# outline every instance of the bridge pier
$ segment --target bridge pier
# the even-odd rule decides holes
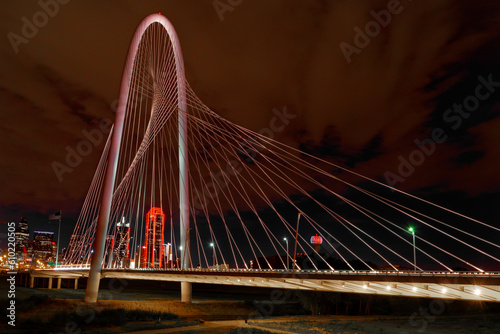
[[[49,277],[48,282],[48,289],[52,289],[52,279],[53,281],[52,277]]]
[[[75,278],[74,283],[74,289],[77,290],[78,288],[78,278]]]
[[[191,303],[192,301],[192,283],[190,282],[182,281],[181,284],[181,302]]]
[[[29,281],[30,279],[29,286],[30,288],[34,288],[34,281],[35,277],[34,276],[30,274],[30,278]]]
[[[62,279],[59,277],[57,280],[57,285],[56,289],[61,289],[61,283]]]
[[[101,272],[100,271],[96,271],[92,273],[94,275],[89,275],[89,279],[88,277],[86,292],[84,300],[87,303],[96,303],[97,301],[99,286],[100,282]]]

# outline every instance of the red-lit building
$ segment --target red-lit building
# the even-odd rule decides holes
[[[323,241],[322,237],[317,234],[316,235],[311,237],[310,242],[313,246],[314,250],[317,252],[319,252],[320,247]]]
[[[142,255],[141,267],[146,268],[163,268],[163,252],[165,215],[161,209],[157,207],[152,207],[146,216],[145,233],[145,251]]]

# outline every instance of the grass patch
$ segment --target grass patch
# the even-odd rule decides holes
[[[15,304],[18,304],[17,309],[20,312],[22,312],[30,310],[41,305],[48,304],[53,299],[47,295],[33,295],[28,298],[24,299],[22,299],[17,303]]]
[[[25,312],[30,310],[36,307],[47,304],[53,300],[47,295],[33,295],[28,298],[16,298],[16,312]],[[9,300],[5,298],[0,300],[0,305],[9,305]],[[0,314],[3,316],[7,314],[6,310],[3,307]]]
[[[91,308],[88,308],[70,312],[66,311],[62,311],[55,314],[49,319],[42,319],[39,317],[34,317],[27,319],[19,324],[24,328],[28,328],[32,329],[32,333],[47,333],[57,331],[64,331],[67,326],[77,329],[81,329],[85,334],[86,330],[93,333],[93,329],[107,327],[121,327],[125,325],[129,322],[156,321],[174,321],[179,320],[178,316],[172,313],[141,310],[126,310],[122,308],[114,309],[104,309],[98,312]]]

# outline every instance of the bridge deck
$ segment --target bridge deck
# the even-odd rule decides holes
[[[481,273],[477,272],[438,272],[374,271],[309,271],[299,270],[294,273],[290,270],[238,270],[234,269],[220,270],[203,269],[181,270],[174,269],[168,270],[138,269],[110,269],[102,271],[102,278],[168,281],[262,287],[285,289],[292,289],[373,294],[397,296],[470,300],[500,302],[500,273],[496,272]],[[71,278],[88,277],[88,269],[74,268],[64,268],[56,270],[37,270],[30,273],[34,277]]]

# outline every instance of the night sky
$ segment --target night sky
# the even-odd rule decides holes
[[[73,149],[85,138],[82,131],[96,129],[101,119],[112,119],[128,45],[137,25],[149,13],[160,12],[172,22],[179,36],[184,58],[187,79],[195,92],[207,106],[229,120],[256,131],[268,126],[275,107],[297,115],[276,139],[386,183],[388,175],[397,175],[402,158],[407,160],[419,146],[414,142],[432,138],[440,139],[433,152],[408,176],[397,179],[396,187],[447,206],[499,227],[500,177],[498,170],[500,154],[500,2],[482,0],[480,4],[465,0],[402,1],[387,25],[362,42],[356,32],[375,19],[371,11],[387,10],[389,1],[243,1],[235,6],[214,8],[214,1],[93,1],[73,0],[52,8],[52,17],[43,15],[39,2],[6,0],[0,3],[0,152],[0,222],[17,221],[22,215],[28,218],[30,229],[56,230],[57,225],[48,225],[48,214],[63,210],[63,237],[69,238],[101,154],[104,140],[69,173],[59,179],[53,169],[53,161],[65,163],[68,147]],[[28,37],[22,27],[35,19],[42,25]],[[0,224],[2,240],[5,236],[6,224]],[[345,54],[347,44],[355,51]],[[456,105],[465,103],[465,107],[459,112]]]

